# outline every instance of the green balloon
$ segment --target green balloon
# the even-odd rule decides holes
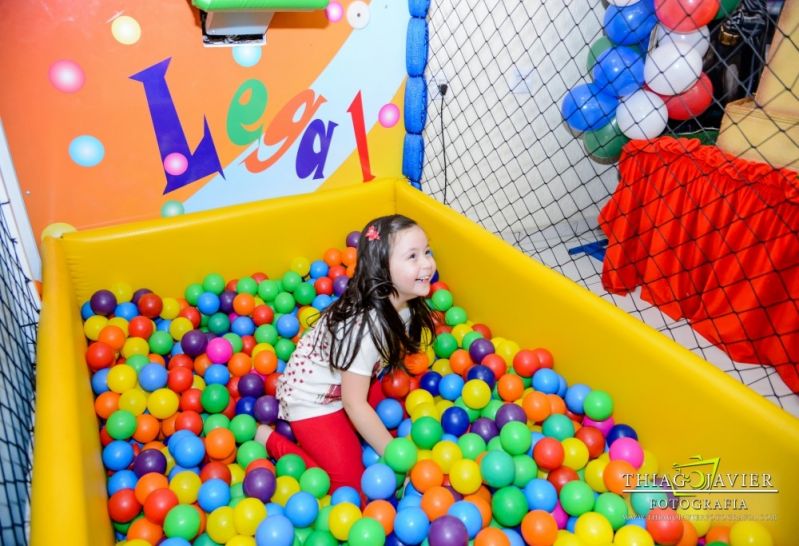
[[[620,156],[623,147],[630,139],[622,133],[618,125],[616,118],[614,117],[611,122],[596,130],[583,132],[583,139],[586,150],[592,156],[602,159],[615,160]]]
[[[276,327],[272,324],[263,324],[255,330],[254,336],[257,343],[267,343],[274,346],[278,340],[279,336]]]
[[[236,459],[238,464],[244,469],[254,460],[259,459],[267,459],[267,453],[264,445],[254,440],[250,440],[243,443],[238,449]]]
[[[237,443],[241,444],[249,440],[253,440],[258,425],[254,417],[246,413],[237,415],[230,421],[229,429],[232,432]]]
[[[561,414],[552,414],[543,421],[542,428],[542,432],[544,436],[552,437],[560,441],[570,437],[573,437],[575,432],[573,421],[565,415]]]
[[[153,353],[161,355],[165,355],[171,351],[174,343],[173,339],[170,333],[166,331],[156,330],[150,337],[148,341],[150,350]]]
[[[288,362],[296,347],[296,346],[290,339],[280,338],[274,346],[275,352],[278,358],[279,359],[285,362]]]
[[[240,279],[237,283],[236,290],[238,294],[244,293],[252,295],[256,295],[258,288],[258,283],[251,277],[247,276]]]
[[[221,274],[215,273],[209,273],[204,279],[202,285],[205,291],[212,292],[218,295],[222,293],[225,287],[225,283],[224,279]]]
[[[318,499],[324,497],[328,492],[330,488],[330,478],[327,472],[320,468],[316,467],[312,467],[305,470],[301,476],[299,481],[301,489],[311,494]]]
[[[602,36],[591,45],[588,53],[586,65],[587,72],[591,74],[597,59],[603,52],[613,46],[613,44],[608,37]]]
[[[435,353],[438,358],[449,358],[454,351],[458,348],[458,343],[455,337],[451,333],[443,332],[437,336],[433,344],[433,348]]]
[[[384,546],[386,538],[385,531],[381,523],[374,519],[367,517],[363,517],[355,522],[349,530],[348,539],[350,546]]]
[[[441,438],[443,434],[443,429],[441,423],[432,417],[425,416],[416,420],[411,427],[411,437],[416,446],[423,449],[431,449]]]
[[[538,468],[533,458],[525,454],[512,456],[515,468],[515,476],[513,485],[520,488],[524,488],[530,481],[537,478]]]
[[[317,294],[315,289],[313,285],[307,282],[303,282],[293,292],[296,302],[302,305],[310,305],[313,301]]]
[[[416,447],[411,440],[401,437],[392,439],[386,447],[384,454],[386,463],[390,468],[396,472],[407,472],[417,463],[418,452]]]
[[[281,292],[276,296],[274,301],[275,311],[282,314],[286,314],[292,312],[295,307],[295,300],[292,294],[288,292]]]
[[[489,419],[494,420],[499,409],[503,407],[504,403],[502,400],[492,399],[481,411],[481,416]]]
[[[624,500],[617,494],[610,492],[606,492],[601,494],[596,498],[595,503],[594,511],[604,516],[610,523],[614,531],[618,529],[627,522],[627,506]]]
[[[201,403],[204,410],[211,414],[219,413],[226,409],[230,400],[230,395],[226,387],[220,384],[212,384],[206,386],[201,395]]]
[[[205,291],[201,284],[197,283],[192,284],[188,285],[184,292],[184,297],[189,304],[196,307],[199,298]]]
[[[480,462],[480,472],[484,482],[491,487],[496,488],[500,488],[508,486],[514,482],[515,476],[515,466],[513,458],[507,453],[503,451],[489,450]]]
[[[227,314],[221,312],[217,312],[208,318],[208,329],[213,333],[219,335],[227,333],[230,328],[230,320]]]
[[[463,349],[468,350],[471,344],[477,339],[483,338],[483,336],[480,332],[472,331],[465,334],[462,340],[461,345]]]
[[[277,462],[275,468],[276,476],[290,476],[299,481],[302,475],[306,470],[306,464],[297,454],[288,454],[282,456]]]
[[[280,291],[280,287],[277,281],[268,279],[259,283],[257,292],[259,296],[263,301],[267,303],[272,302],[276,298]]]
[[[141,371],[143,367],[150,363],[148,357],[144,355],[137,354],[129,356],[125,363],[130,366],[135,370],[137,374]]]
[[[721,0],[719,10],[715,16],[714,20],[718,20],[723,19],[731,15],[734,10],[739,6],[740,0]]]
[[[440,289],[433,293],[431,300],[433,309],[438,311],[445,312],[451,308],[453,304],[453,297],[452,293],[448,290]]]
[[[607,392],[599,390],[593,390],[584,398],[584,413],[591,419],[595,421],[602,421],[608,418],[612,415],[614,406],[612,398]]]
[[[579,516],[584,513],[591,511],[594,506],[594,492],[586,482],[578,480],[574,480],[564,484],[559,493],[559,498],[561,505],[565,512],[572,516]]]
[[[512,455],[519,455],[527,452],[531,446],[532,442],[532,433],[525,423],[517,421],[512,421],[505,424],[502,428],[499,436],[504,450]]]
[[[313,530],[304,541],[304,546],[338,546],[339,542],[330,532],[321,530]]]
[[[166,516],[163,525],[164,533],[168,538],[177,537],[190,541],[197,536],[200,526],[200,515],[197,509],[193,505],[179,504],[170,509]]]
[[[484,439],[475,433],[470,432],[461,436],[458,440],[458,444],[461,450],[463,457],[474,461],[478,455],[486,450],[486,443]]]
[[[314,523],[314,528],[319,531],[329,532],[329,521],[330,513],[333,507],[334,506],[329,505],[320,509],[318,513],[317,517]]]
[[[282,285],[284,290],[288,292],[293,292],[302,282],[302,277],[297,273],[293,271],[287,271],[282,278]]]
[[[230,423],[230,419],[226,415],[219,413],[211,415],[207,415],[204,420],[203,431],[204,435],[206,436],[212,431],[218,428],[228,428]]]
[[[495,492],[492,498],[492,509],[495,519],[502,525],[506,527],[514,527],[520,524],[522,520],[528,511],[528,506],[526,498],[523,492],[518,488],[514,486],[510,486],[499,489]]]
[[[106,423],[106,430],[110,437],[116,440],[126,440],[132,437],[136,430],[137,426],[137,421],[135,416],[130,412],[126,410],[115,410],[109,417]]]
[[[241,352],[243,348],[243,341],[239,335],[231,332],[227,332],[222,337],[225,339],[231,344],[233,352],[236,353]]]

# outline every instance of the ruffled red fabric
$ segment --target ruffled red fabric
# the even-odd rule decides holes
[[[632,140],[625,146],[619,163],[620,181],[613,196],[600,213],[599,224],[609,240],[601,278],[606,291],[623,295],[641,285],[641,296],[674,319],[686,318],[695,330],[726,352],[735,362],[772,364],[792,391],[799,394],[799,179],[794,171],[736,158],[713,146],[702,146],[697,140],[663,137],[649,141]]]

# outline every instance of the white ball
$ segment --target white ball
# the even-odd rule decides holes
[[[671,44],[684,46],[697,52],[703,58],[709,47],[709,31],[707,26],[703,26],[694,31],[683,33],[669,29],[661,24],[656,25],[656,45],[662,45]]]
[[[647,56],[644,69],[644,78],[649,88],[659,94],[664,95],[677,95],[689,89],[700,77],[702,70],[702,59],[698,52],[683,45],[677,45],[672,42],[668,42],[653,49]]]
[[[619,128],[629,139],[650,139],[659,136],[665,128],[667,123],[667,107],[661,98],[654,93],[641,89],[621,100],[616,111],[616,117]]]

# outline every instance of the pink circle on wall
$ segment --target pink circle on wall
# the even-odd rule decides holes
[[[337,22],[341,20],[343,16],[344,12],[342,5],[338,2],[332,1],[327,5],[326,12],[328,19],[332,22]]]
[[[58,90],[67,93],[73,93],[79,91],[83,86],[85,82],[85,76],[81,67],[73,61],[69,60],[59,60],[52,64],[49,69],[48,74],[49,79],[53,86]]]
[[[164,159],[164,169],[168,174],[176,176],[183,174],[187,170],[188,164],[187,158],[182,153],[174,152],[167,155]]]
[[[396,105],[389,103],[380,108],[378,116],[378,120],[383,127],[390,128],[398,123],[400,114],[399,109]]]

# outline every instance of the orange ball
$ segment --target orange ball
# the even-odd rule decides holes
[[[542,510],[533,510],[525,515],[522,521],[521,528],[523,537],[526,543],[531,546],[551,546],[556,540],[558,529],[557,523],[551,514]]]
[[[422,496],[421,507],[431,521],[446,514],[449,508],[454,502],[454,496],[449,490],[442,486],[435,486],[428,489]]]
[[[429,368],[430,364],[427,354],[423,353],[414,353],[406,356],[404,360],[405,367],[410,374],[419,375],[427,372]]]
[[[178,413],[176,413],[161,421],[161,430],[165,437],[168,437],[175,433],[176,429],[176,420],[178,416]]]
[[[119,402],[120,394],[111,391],[107,391],[100,394],[95,400],[94,406],[97,416],[103,419],[107,419],[113,412],[119,409]]]
[[[208,433],[205,438],[206,452],[209,458],[216,460],[221,460],[230,456],[236,449],[236,441],[234,435],[229,429],[220,427],[213,430]]]
[[[236,377],[240,377],[250,372],[252,368],[252,360],[246,353],[240,352],[232,355],[227,365],[231,374]]]
[[[637,471],[627,460],[617,459],[609,462],[605,468],[603,475],[603,481],[608,490],[619,495],[624,495],[624,490],[636,488],[637,483],[636,476]]]
[[[729,544],[730,540],[730,527],[723,525],[715,525],[710,528],[705,536],[706,543],[717,542],[721,542]]]
[[[510,546],[510,541],[507,535],[499,529],[490,527],[481,530],[475,537],[474,546]]]
[[[497,386],[497,390],[500,397],[505,401],[512,402],[517,400],[522,397],[524,390],[524,385],[522,379],[518,375],[512,374],[505,374],[498,379]]]
[[[684,530],[683,521],[674,509],[670,508],[655,508],[650,510],[646,517],[646,529],[650,534],[655,542],[660,545],[675,545],[681,540]]]
[[[456,349],[450,356],[449,360],[452,371],[457,374],[464,376],[473,365],[474,364],[468,351],[461,349]]]
[[[682,520],[683,526],[683,532],[682,536],[680,540],[676,546],[696,546],[698,542],[698,535],[694,525],[687,520]]]
[[[211,364],[210,358],[204,353],[197,356],[194,360],[194,370],[199,376],[204,376],[207,369]]]
[[[117,352],[121,350],[125,342],[126,338],[125,332],[120,327],[113,325],[105,325],[100,332],[97,340],[107,344]]]
[[[161,525],[151,522],[145,517],[134,521],[129,527],[127,535],[127,540],[130,541],[137,539],[143,540],[154,546],[163,538],[163,530]]]
[[[136,441],[146,444],[156,439],[160,431],[160,423],[158,419],[149,414],[141,414],[136,417],[137,422],[137,426],[133,436]]]
[[[268,350],[264,350],[257,353],[257,354],[253,359],[253,365],[256,371],[262,375],[269,375],[276,372],[278,360],[276,354]]]
[[[488,500],[479,494],[473,494],[464,497],[464,500],[470,502],[476,506],[480,512],[483,526],[486,527],[490,524],[492,516],[492,510],[490,500]]]
[[[393,531],[394,520],[396,515],[396,511],[392,504],[385,500],[373,500],[364,508],[363,517],[368,517],[377,520],[382,526],[387,536]]]
[[[551,406],[546,394],[538,391],[532,391],[525,395],[522,402],[522,406],[528,419],[532,422],[537,423],[543,422],[551,413]]]
[[[143,505],[146,501],[147,498],[153,491],[164,488],[168,489],[169,483],[167,478],[165,475],[155,472],[150,472],[140,477],[136,484],[134,491],[137,500]]]
[[[424,459],[417,462],[413,467],[410,474],[411,482],[415,489],[421,493],[424,493],[433,487],[442,486],[444,479],[444,475],[439,465],[434,461],[430,459]]]
[[[330,248],[325,251],[323,255],[323,259],[328,266],[333,267],[342,264],[342,255],[341,251],[335,248]]]
[[[347,247],[341,254],[341,260],[343,264],[349,267],[354,267],[357,262],[357,249],[354,247]]]
[[[550,408],[551,414],[565,414],[567,409],[564,400],[556,394],[546,394]]]
[[[241,316],[246,316],[250,315],[255,307],[255,299],[251,294],[245,293],[241,293],[236,295],[233,301],[233,308],[236,313]]]

